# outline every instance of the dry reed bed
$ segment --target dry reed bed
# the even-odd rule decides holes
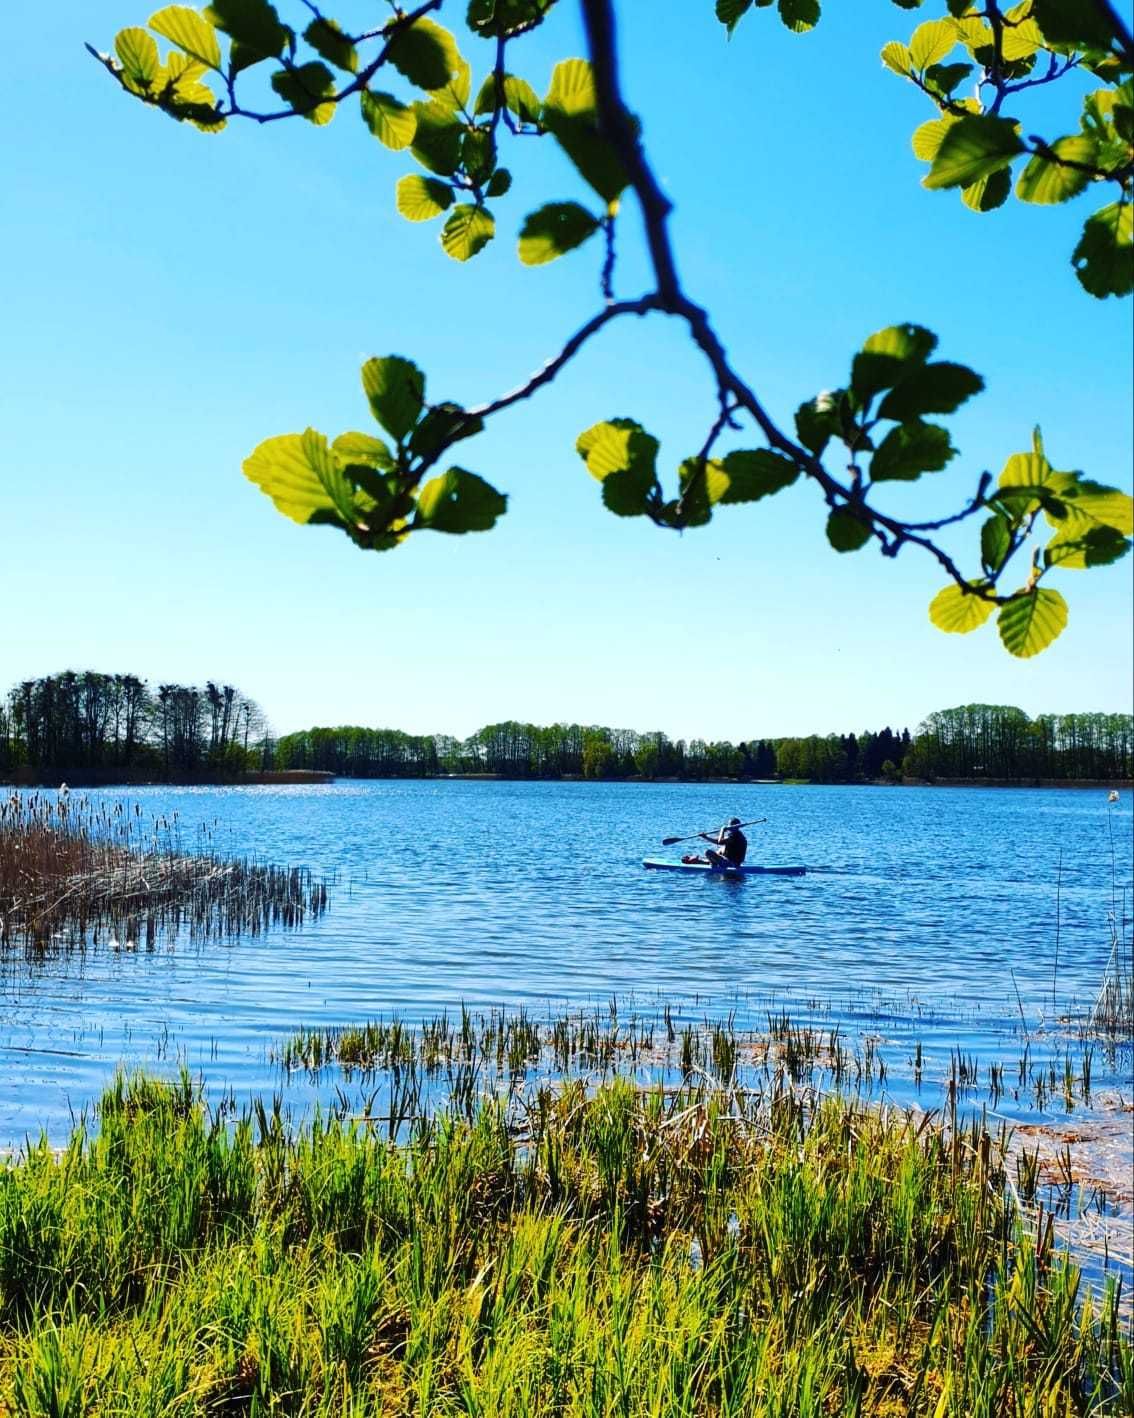
[[[0,803],[0,945],[23,943],[35,949],[71,946],[121,937],[122,945],[153,945],[159,931],[187,930],[192,936],[232,936],[257,933],[276,925],[291,927],[325,911],[327,886],[304,868],[286,868],[239,859],[226,861],[210,850],[192,853],[181,850],[175,820],[146,825],[140,809],[76,799],[63,789],[57,796],[13,794]]]

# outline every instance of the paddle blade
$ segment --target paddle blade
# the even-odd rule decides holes
[[[671,837],[662,838],[660,843],[664,846],[668,846],[674,844],[684,839],[677,837]]]

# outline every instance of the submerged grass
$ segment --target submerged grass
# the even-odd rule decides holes
[[[179,848],[175,823],[162,822],[148,829],[139,807],[109,806],[71,797],[64,789],[57,796],[12,794],[0,803],[0,946],[20,942],[35,950],[79,945],[120,934],[124,946],[153,945],[159,930],[187,929],[193,936],[230,936],[258,933],[274,925],[295,926],[326,909],[326,884],[313,878],[310,871],[221,858],[210,849],[188,854]]]
[[[1134,1357],[1113,1286],[1099,1306],[1079,1295],[1076,1269],[1018,1224],[994,1150],[980,1126],[953,1131],[832,1096],[810,1101],[788,1087],[757,1096],[708,1084],[645,1090],[626,1078],[539,1086],[520,1110],[486,1099],[468,1117],[419,1115],[400,1145],[348,1120],[324,1117],[293,1133],[278,1102],[236,1116],[230,1106],[207,1107],[189,1077],[171,1083],[120,1077],[98,1105],[97,1130],[80,1127],[61,1153],[42,1143],[0,1170],[0,1411],[26,1418],[108,1415],[534,1415],[988,1415],[1120,1414],[1134,1406]]]

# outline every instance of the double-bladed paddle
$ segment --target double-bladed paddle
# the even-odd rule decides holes
[[[685,837],[675,836],[662,838],[662,845],[666,846],[706,837],[712,833],[727,829],[727,823],[725,828],[719,829],[708,829],[704,832],[695,833]],[[758,819],[738,824],[742,827],[764,823],[769,819]]]

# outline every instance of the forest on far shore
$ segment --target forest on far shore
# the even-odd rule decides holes
[[[511,778],[778,779],[833,783],[916,780],[1011,781],[1126,780],[1134,773],[1134,715],[1085,713],[1029,715],[1012,706],[974,704],[932,712],[913,732],[891,728],[793,737],[754,736],[739,742],[672,739],[665,733],[562,723],[544,726],[509,720],[481,728],[467,738],[357,726],[317,727],[274,738],[259,704],[234,686],[210,681],[202,687],[161,683],[155,689],[133,674],[70,671],[18,683],[0,706],[0,777],[31,783],[198,782],[238,781],[264,770],[316,770],[346,777],[424,777],[481,773]]]

